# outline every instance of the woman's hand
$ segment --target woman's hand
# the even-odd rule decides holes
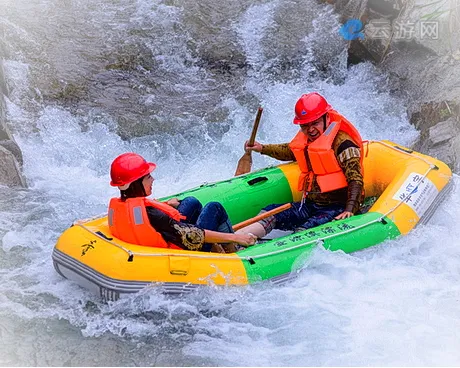
[[[244,147],[244,148],[246,152],[255,151],[260,153],[262,150],[262,144],[256,141],[255,140],[254,145],[250,146],[248,144],[249,141],[246,141]]]
[[[179,206],[180,202],[178,198],[172,198],[167,201],[166,200],[166,204],[167,204],[175,208],[177,208]]]
[[[248,234],[235,234],[237,233],[233,234],[235,238],[234,242],[235,242],[242,246],[246,247],[254,245],[257,239],[258,238],[254,235],[250,233]]]
[[[250,233],[246,234],[238,233],[224,233],[215,231],[207,230],[205,228],[205,234],[204,241],[207,243],[237,243],[242,246],[247,247],[255,244],[256,241],[258,237]]]

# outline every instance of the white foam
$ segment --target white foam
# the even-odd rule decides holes
[[[117,134],[114,119],[96,113],[78,117],[62,106],[48,106],[37,97],[33,109],[22,99],[31,89],[27,62],[10,60],[6,64],[9,85],[15,88],[8,101],[9,120],[24,156],[24,172],[30,186],[28,190],[1,190],[0,233],[2,240],[0,260],[0,325],[10,325],[3,321],[18,320],[17,329],[38,339],[51,335],[51,342],[62,342],[63,350],[35,357],[40,346],[13,339],[8,348],[21,345],[20,362],[33,355],[38,365],[63,364],[61,354],[74,355],[74,346],[89,342],[100,343],[106,335],[112,359],[90,348],[84,351],[87,365],[110,365],[119,362],[136,365],[320,366],[325,365],[458,365],[460,358],[458,350],[460,263],[459,240],[460,206],[459,177],[454,178],[456,186],[449,198],[438,210],[428,225],[421,226],[407,236],[351,255],[318,249],[293,283],[277,287],[265,284],[239,288],[204,288],[191,295],[179,298],[163,296],[153,287],[119,302],[103,304],[91,294],[59,276],[52,267],[51,250],[57,238],[75,219],[89,217],[105,211],[108,200],[118,192],[108,184],[110,163],[120,152],[135,151],[158,164],[154,196],[164,196],[210,181],[232,177],[244,143],[249,136],[255,114],[239,95],[222,94],[219,106],[230,112],[225,123],[229,130],[220,138],[212,132],[201,111],[190,111],[189,121],[176,120],[185,127],[181,135],[160,134],[123,141]],[[324,94],[335,108],[356,124],[365,139],[388,139],[408,146],[418,134],[408,122],[403,102],[388,94],[386,80],[371,64],[362,64],[345,69],[342,52],[325,50],[337,64],[337,74],[325,81],[315,72],[316,48],[329,41],[335,46],[339,41],[334,33],[321,28],[321,22],[316,22],[297,53],[305,52],[298,78],[276,78],[269,71],[278,61],[270,55],[270,44],[295,4],[274,1],[263,4],[247,4],[235,24],[240,24],[239,42],[254,68],[241,88],[261,101],[264,111],[256,140],[266,143],[288,142],[297,130],[291,122],[294,103],[302,93],[317,90]],[[165,28],[172,34],[185,15],[181,7],[169,8],[160,2],[139,0],[132,15],[131,30],[145,34],[150,27]],[[199,67],[187,69],[183,62],[176,63],[174,49],[159,36],[148,47],[164,47],[164,58],[156,61],[184,78],[181,82],[191,94],[209,86]],[[188,36],[174,38],[174,45],[183,59],[192,59],[187,53]],[[339,26],[328,8],[316,16],[334,30]],[[277,161],[254,154],[254,170]],[[170,124],[167,110],[156,113],[155,117]],[[154,92],[144,101],[149,107],[156,101]],[[110,18],[113,10],[100,17],[105,21]],[[318,42],[308,49],[308,42],[318,38]],[[312,12],[320,6],[312,3]]]

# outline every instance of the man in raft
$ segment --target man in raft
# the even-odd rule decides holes
[[[302,95],[295,105],[295,115],[293,123],[300,126],[300,130],[290,143],[263,145],[256,141],[252,147],[245,143],[245,150],[258,152],[283,161],[297,161],[301,172],[298,181],[298,190],[303,192],[301,201],[292,203],[291,208],[241,229],[236,233],[253,234],[261,238],[274,229],[287,230],[301,230],[315,227],[333,220],[345,219],[351,217],[359,210],[363,197],[363,147],[362,140],[358,131],[348,120],[332,108],[323,96],[318,93],[314,92]],[[261,213],[280,206],[280,204],[272,204],[262,209]]]
[[[126,242],[145,246],[200,251],[209,251],[214,247],[214,251],[222,251],[222,248],[212,243],[225,243],[227,252],[235,251],[235,247],[230,243],[236,243],[246,247],[254,244],[256,237],[249,234],[234,234],[227,213],[221,204],[217,202],[211,202],[203,207],[195,197],[187,197],[181,201],[176,198],[163,202],[146,198],[152,194],[152,186],[155,179],[150,175],[157,166],[153,163],[149,163],[141,156],[135,153],[125,153],[115,158],[111,166],[111,185],[120,188],[120,198],[111,198],[108,211],[108,219],[110,231],[117,238]]]

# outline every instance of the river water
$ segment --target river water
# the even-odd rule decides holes
[[[171,0],[106,0],[93,3],[81,0],[0,0],[0,46],[9,93],[6,97],[8,124],[23,153],[27,189],[0,188],[0,365],[145,366],[225,366],[460,365],[460,292],[460,178],[454,177],[454,191],[429,222],[405,237],[351,255],[318,249],[295,281],[283,286],[258,285],[244,288],[205,288],[183,297],[164,296],[152,288],[117,302],[104,304],[93,295],[61,277],[52,269],[51,252],[57,238],[74,220],[105,212],[109,198],[118,194],[108,184],[110,163],[117,154],[132,150],[157,163],[154,195],[160,197],[206,182],[232,177],[259,104],[265,107],[257,139],[263,142],[287,142],[297,131],[291,123],[294,103],[302,93],[318,90],[369,139],[387,139],[409,146],[418,135],[408,122],[403,99],[388,89],[387,78],[368,63],[346,67],[346,44],[338,35],[339,23],[330,6],[310,1],[267,1],[233,0],[228,2]],[[254,169],[277,163],[273,160],[255,155]]]

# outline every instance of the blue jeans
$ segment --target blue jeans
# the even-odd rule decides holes
[[[233,233],[232,225],[224,208],[219,202],[210,202],[203,207],[199,200],[191,196],[183,199],[177,208],[182,215],[186,216],[186,218],[183,222],[196,225],[200,228],[215,231],[229,233]],[[205,243],[202,249],[204,251],[211,251],[211,244]]]
[[[259,222],[264,226],[267,234],[274,229],[286,230],[289,231],[294,230],[299,227],[307,229],[321,225],[331,221],[338,215],[344,211],[346,205],[338,204],[333,204],[322,206],[307,200],[302,207],[300,202],[291,202],[292,207]],[[268,211],[278,207],[283,204],[273,204],[263,208],[263,211]]]

